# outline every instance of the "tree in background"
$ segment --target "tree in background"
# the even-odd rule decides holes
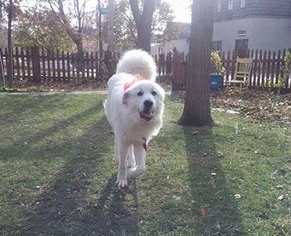
[[[152,27],[152,33],[160,43],[164,43],[169,42],[169,41],[178,39],[178,36],[180,28],[180,23],[176,22],[173,22],[174,18],[174,13],[170,6],[168,2],[164,2],[159,3],[156,8],[153,14]]]
[[[8,57],[6,58],[7,64],[7,80],[8,86],[12,86],[13,82],[13,76],[14,78],[13,71],[13,56],[12,58],[13,42],[12,34],[13,28],[13,22],[17,17],[20,11],[19,8],[19,4],[22,0],[2,0],[1,2],[0,0],[1,14],[1,21],[6,21],[3,19],[6,19],[7,23],[7,41]],[[1,85],[5,84],[2,65],[0,65],[1,67],[2,72],[1,79],[2,80]]]
[[[164,30],[162,33],[157,33],[155,36],[159,42],[164,44],[173,40],[177,40],[180,32],[181,31],[181,27],[182,23],[180,22],[178,22],[168,21]]]
[[[144,50],[148,52],[150,52],[151,35],[152,29],[153,14],[156,6],[161,1],[157,0],[151,0],[143,1],[133,0],[129,0],[130,5],[133,17],[136,24],[137,34],[137,40],[136,44],[137,48],[143,49]]]
[[[4,70],[3,65],[2,58],[0,58],[0,87],[6,86],[5,85],[6,83],[4,74]],[[0,6],[0,22],[2,22],[3,14],[3,6],[1,1]],[[5,40],[6,41],[4,37],[5,34],[3,33],[1,34],[0,35],[0,47],[1,45],[1,44],[5,44]],[[0,25],[0,28],[1,32],[4,31],[4,27]]]
[[[134,20],[136,24],[137,32],[137,40],[136,47],[144,50],[150,52],[151,33],[151,29],[153,17],[153,12],[154,14],[155,7],[158,2],[158,0],[151,0],[143,1],[133,0],[129,0]]]
[[[86,10],[85,6],[88,2],[85,0],[76,0],[69,5],[70,0],[38,0],[41,4],[24,9],[21,15],[19,14],[18,22],[15,26],[14,36],[15,38],[15,45],[23,47],[27,47],[35,45],[50,50],[57,50],[69,52],[76,52],[78,48],[79,54],[85,51],[93,51],[98,49],[99,39],[98,30],[96,26],[96,8]],[[115,45],[119,48],[125,50],[138,47],[138,38],[137,27],[128,0],[122,0],[116,2],[117,11],[115,15],[114,27],[115,37]],[[167,2],[156,3],[153,14],[150,32],[150,36],[160,43],[164,43],[177,38],[178,34],[179,24],[173,22],[174,14]],[[107,40],[107,25],[108,23],[106,15],[103,15],[102,26],[102,37],[105,43]],[[138,7],[142,7],[140,0]]]
[[[60,20],[56,20],[56,16],[53,12],[49,11],[44,11],[40,12],[32,9],[28,12],[24,12],[19,18],[19,23],[15,27],[15,36],[14,38],[15,42],[15,46],[23,47],[27,47],[38,46],[47,50],[56,50],[70,52],[74,52],[74,43],[67,33],[63,25]]]
[[[213,121],[211,115],[210,106],[209,75],[211,68],[211,62],[210,58],[213,29],[213,0],[193,0],[192,11],[191,36],[190,43],[188,71],[189,75],[186,81],[186,89],[184,109],[181,117],[178,122],[180,125],[199,126],[213,125]]]
[[[137,26],[135,21],[131,10],[127,0],[121,0],[116,4],[117,12],[115,15],[114,27],[115,39],[115,43],[118,48],[125,50],[138,47],[138,37]],[[160,43],[165,43],[174,39],[177,39],[178,36],[179,24],[173,24],[174,15],[173,11],[170,6],[167,2],[162,2],[159,4],[157,4],[154,10],[153,15],[150,32],[151,39],[153,39],[153,36],[158,39]],[[104,22],[102,27],[104,32],[106,31],[107,27],[107,20],[105,17]],[[107,36],[106,34],[102,36],[106,42],[107,40]]]
[[[71,39],[75,44],[77,49],[77,55],[79,59],[83,58],[84,53],[84,49],[83,45],[84,37],[83,33],[85,28],[87,24],[91,23],[93,24],[92,20],[96,20],[87,13],[87,5],[88,1],[84,0],[37,0],[43,8],[42,11],[51,11],[54,16],[54,21],[59,23]]]

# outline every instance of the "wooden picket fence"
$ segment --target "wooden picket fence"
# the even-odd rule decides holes
[[[269,51],[255,50],[248,50],[245,57],[253,58],[253,61],[251,75],[251,79],[248,86],[252,88],[269,89],[275,89],[280,81],[280,77],[284,76],[283,70],[284,62],[284,58],[286,54],[287,50],[285,48],[283,51],[273,52]],[[174,50],[174,51],[167,54],[166,56],[164,55],[158,59],[158,65],[162,65],[162,68],[167,68],[166,72],[168,73],[171,72],[170,77],[172,84],[173,90],[184,90],[187,76],[188,60],[188,54]],[[225,75],[225,79],[233,79],[235,68],[235,62],[237,55],[235,51],[230,51],[226,52],[222,52],[221,57],[223,65],[226,69]],[[286,78],[285,85],[281,88],[289,93],[291,90],[291,74],[287,80]],[[164,70],[159,69],[159,72]]]
[[[85,53],[82,59],[78,58],[76,54],[72,54],[55,51],[49,51],[35,47],[29,48],[13,48],[13,75],[14,81],[29,81],[32,83],[47,83],[54,82],[61,83],[76,82],[81,83],[85,81],[98,81],[103,82],[108,80],[115,72],[117,63],[120,57],[119,53],[107,51],[103,52],[101,58],[98,52]],[[275,52],[254,50],[248,50],[246,56],[247,57],[253,58],[252,72],[248,87],[259,88],[275,88],[279,82],[279,78],[283,76],[284,57],[285,57],[287,50]],[[154,56],[158,69],[158,74],[160,78],[170,79],[172,83],[173,89],[184,90],[188,71],[188,55],[176,50],[167,54],[162,54]],[[235,63],[237,56],[235,52],[222,52],[221,56],[223,64],[226,69],[225,78],[232,79],[234,75]],[[2,59],[5,77],[7,75],[9,63],[8,62],[8,49],[0,49],[0,58]],[[282,88],[287,91],[291,91],[291,78],[289,77]]]
[[[284,49],[283,51],[280,50],[276,52],[257,50],[248,50],[246,57],[253,59],[251,75],[251,78],[248,85],[249,87],[258,88],[275,88],[279,82],[280,77],[284,76],[283,68],[284,66],[284,58],[288,50]],[[226,53],[222,53],[222,60],[223,64],[226,69],[225,77],[233,79],[235,67],[235,61],[237,57],[234,51],[233,54],[229,51]],[[283,88],[291,90],[291,78],[289,74],[289,78],[285,82]]]
[[[120,56],[118,53],[108,51],[104,51],[101,58],[99,53],[95,52],[87,53],[81,59],[75,54],[73,54],[55,51],[48,51],[37,47],[23,48],[13,48],[13,81],[25,80],[34,83],[44,83],[57,82],[61,83],[76,82],[82,82],[85,80],[102,81],[108,79],[111,75],[115,73],[116,65]],[[4,75],[7,75],[9,66],[8,59],[8,51],[6,47],[4,50],[0,49],[0,53],[3,64],[4,71]]]

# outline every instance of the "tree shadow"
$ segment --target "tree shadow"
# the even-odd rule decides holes
[[[24,235],[137,235],[139,230],[138,225],[139,217],[138,204],[135,181],[131,181],[131,189],[118,189],[116,183],[116,169],[112,167],[114,160],[107,161],[109,150],[109,145],[112,146],[113,139],[104,128],[108,124],[104,114],[101,119],[94,123],[87,132],[81,136],[73,138],[69,137],[57,143],[47,143],[34,153],[34,158],[40,161],[46,162],[58,155],[66,156],[62,165],[58,170],[52,182],[46,184],[43,189],[31,190],[36,192],[34,199],[20,199],[22,204],[28,208],[29,212],[25,217],[25,222],[20,226],[16,226],[10,231]],[[65,120],[60,121],[43,131],[34,133],[34,136],[24,138],[20,137],[18,141],[9,147],[5,152],[9,153],[17,145],[25,141],[32,143],[44,138],[46,136],[50,136],[72,124],[80,119],[85,119],[94,116],[102,107],[102,103],[97,104],[88,109]],[[132,209],[126,205],[126,198],[131,197],[135,200]],[[94,148],[90,143],[95,141],[98,142]],[[99,178],[98,182],[98,186],[94,185],[94,181]],[[17,154],[14,158],[21,158],[21,155]],[[28,148],[25,152],[33,151]],[[93,200],[92,196],[98,196]]]
[[[242,220],[239,213],[234,195],[228,183],[221,164],[220,164],[222,156],[216,149],[215,140],[217,138],[210,127],[207,127],[195,129],[193,127],[183,127],[186,144],[186,150],[188,159],[190,183],[192,190],[192,194],[194,205],[194,209],[197,215],[196,220],[197,220],[195,228],[196,235],[246,235],[242,226]]]
[[[74,147],[75,143],[68,141],[68,143],[62,142],[55,144],[50,143],[44,147],[42,147],[38,150],[35,150],[33,144],[40,142],[50,142],[49,137],[53,137],[57,133],[65,130],[71,126],[80,119],[95,114],[98,110],[101,105],[98,104],[88,109],[81,113],[73,116],[71,118],[58,121],[49,127],[43,130],[35,131],[31,134],[26,133],[25,135],[19,135],[16,141],[15,141],[10,145],[0,150],[1,158],[3,160],[9,160],[23,158],[28,155],[31,158],[35,156],[37,158],[43,157],[49,158],[49,156],[53,157],[55,156],[50,154],[55,154],[57,153],[62,154],[67,148],[64,149],[65,146],[70,147]],[[28,129],[32,129],[29,126]],[[21,153],[18,152],[21,151]]]
[[[52,113],[60,108],[60,103],[62,103],[62,96],[57,95],[43,95],[27,94],[23,95],[15,94],[11,94],[6,98],[9,99],[9,96],[13,96],[14,102],[13,107],[11,103],[5,103],[5,100],[1,105],[3,110],[8,111],[2,115],[1,118],[0,122],[0,126],[4,126],[8,123],[19,122],[19,118],[24,116],[24,114],[30,114],[34,112],[40,113],[45,110],[49,109]],[[50,103],[48,105],[48,100],[47,96],[49,96]]]

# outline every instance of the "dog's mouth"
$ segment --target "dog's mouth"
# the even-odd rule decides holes
[[[140,113],[140,117],[146,121],[151,121],[153,117],[153,113],[155,113],[153,111],[145,110],[141,112]]]

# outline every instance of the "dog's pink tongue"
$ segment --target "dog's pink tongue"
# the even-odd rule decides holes
[[[144,112],[143,111],[143,115],[150,118],[152,117],[152,113],[148,111]]]

